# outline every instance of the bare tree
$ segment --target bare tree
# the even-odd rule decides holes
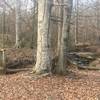
[[[61,39],[62,29],[63,23],[61,22],[59,23],[58,24],[58,39],[57,48],[57,52],[58,54],[56,55],[60,55],[59,54],[61,43]],[[59,6],[59,10],[58,8],[59,12],[58,10],[59,16],[62,20],[63,18],[63,6]],[[60,0],[59,3],[59,4],[63,4],[63,1],[65,0]]]
[[[16,48],[19,48],[20,46],[20,32],[21,28],[20,30],[21,26],[21,22],[20,24],[21,20],[20,21],[21,14],[20,10],[21,6],[21,0],[16,0],[16,45],[15,43]]]
[[[67,62],[66,64],[67,60],[67,54],[69,50],[69,40],[70,26],[71,15],[73,4],[73,0],[64,0],[64,4],[68,4],[68,6],[65,6],[63,9],[64,13],[63,11],[63,25],[62,32],[61,43],[59,57],[59,63],[58,61],[59,65],[56,70],[58,72],[56,73],[62,74],[66,74],[66,66]]]
[[[49,19],[50,9],[50,5],[52,2],[52,0],[38,0],[38,33],[37,48],[37,58],[35,68],[33,68],[33,72],[37,73],[38,74],[42,74],[48,72],[52,71],[51,70],[51,62],[50,55],[50,51],[49,47],[50,49],[49,42],[49,31],[48,33],[49,25]]]

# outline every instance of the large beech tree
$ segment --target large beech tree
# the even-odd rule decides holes
[[[52,0],[38,0],[38,32],[37,47],[37,55],[36,64],[34,68],[33,67],[33,72],[37,74],[41,74],[51,72],[51,64],[50,51],[49,40],[50,42],[49,38],[50,40],[49,35],[49,30],[48,32],[49,28],[49,18],[50,10],[50,6],[52,2]]]

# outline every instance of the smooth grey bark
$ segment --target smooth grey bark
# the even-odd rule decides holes
[[[64,23],[60,22],[58,24],[58,36],[57,49],[57,57],[59,55],[61,43],[61,39],[62,29],[63,24]],[[58,10],[58,14],[61,19],[63,19],[63,6],[59,6]],[[59,4],[63,4],[63,0],[60,0],[59,3]]]
[[[48,32],[49,28],[49,18],[50,10],[50,6],[52,2],[52,0],[38,0],[38,32],[37,47],[37,58],[35,67],[33,68],[33,72],[37,74],[41,74],[51,72],[51,64],[50,51],[49,40],[50,42],[49,38],[50,40],[49,35],[49,30]]]
[[[20,12],[21,8],[20,10],[21,6],[21,0],[16,0],[16,43],[15,44],[16,48],[19,48],[20,46],[20,38],[21,26],[21,19],[20,21],[21,15],[21,10]]]
[[[63,11],[63,25],[62,32],[61,43],[59,57],[58,62],[58,66],[56,70],[57,73],[62,74],[66,74],[67,59],[67,54],[69,50],[69,42],[70,28],[70,23],[72,10],[73,4],[73,0],[64,0],[64,3],[69,5],[67,7],[66,5],[63,9],[64,13]]]

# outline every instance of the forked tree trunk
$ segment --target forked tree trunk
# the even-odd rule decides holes
[[[21,23],[20,24],[21,20],[20,21],[21,14],[20,10],[21,4],[21,0],[16,0],[16,43],[15,44],[16,48],[19,48],[20,46],[20,35]]]
[[[37,74],[41,74],[51,72],[51,64],[50,53],[49,38],[49,30],[48,32],[49,26],[49,19],[50,9],[50,5],[52,2],[52,0],[38,0],[38,32],[37,47],[37,58],[35,68],[33,68],[33,72]]]
[[[58,66],[56,70],[57,73],[60,74],[66,74],[66,70],[67,60],[67,54],[69,50],[69,36],[70,26],[71,14],[72,10],[73,0],[64,0],[64,3],[69,5],[67,6],[65,6],[63,10],[64,11],[63,14],[63,26],[62,31],[61,44],[59,56]]]

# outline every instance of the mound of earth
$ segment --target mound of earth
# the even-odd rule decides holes
[[[17,49],[13,48],[15,49],[8,49],[6,50],[7,64],[6,63],[8,69],[9,68],[14,68],[18,67],[16,68],[20,67],[19,68],[23,66],[25,67],[27,65],[36,63],[35,62],[35,58],[36,60],[35,56],[36,54],[35,50],[25,48],[21,49]]]

